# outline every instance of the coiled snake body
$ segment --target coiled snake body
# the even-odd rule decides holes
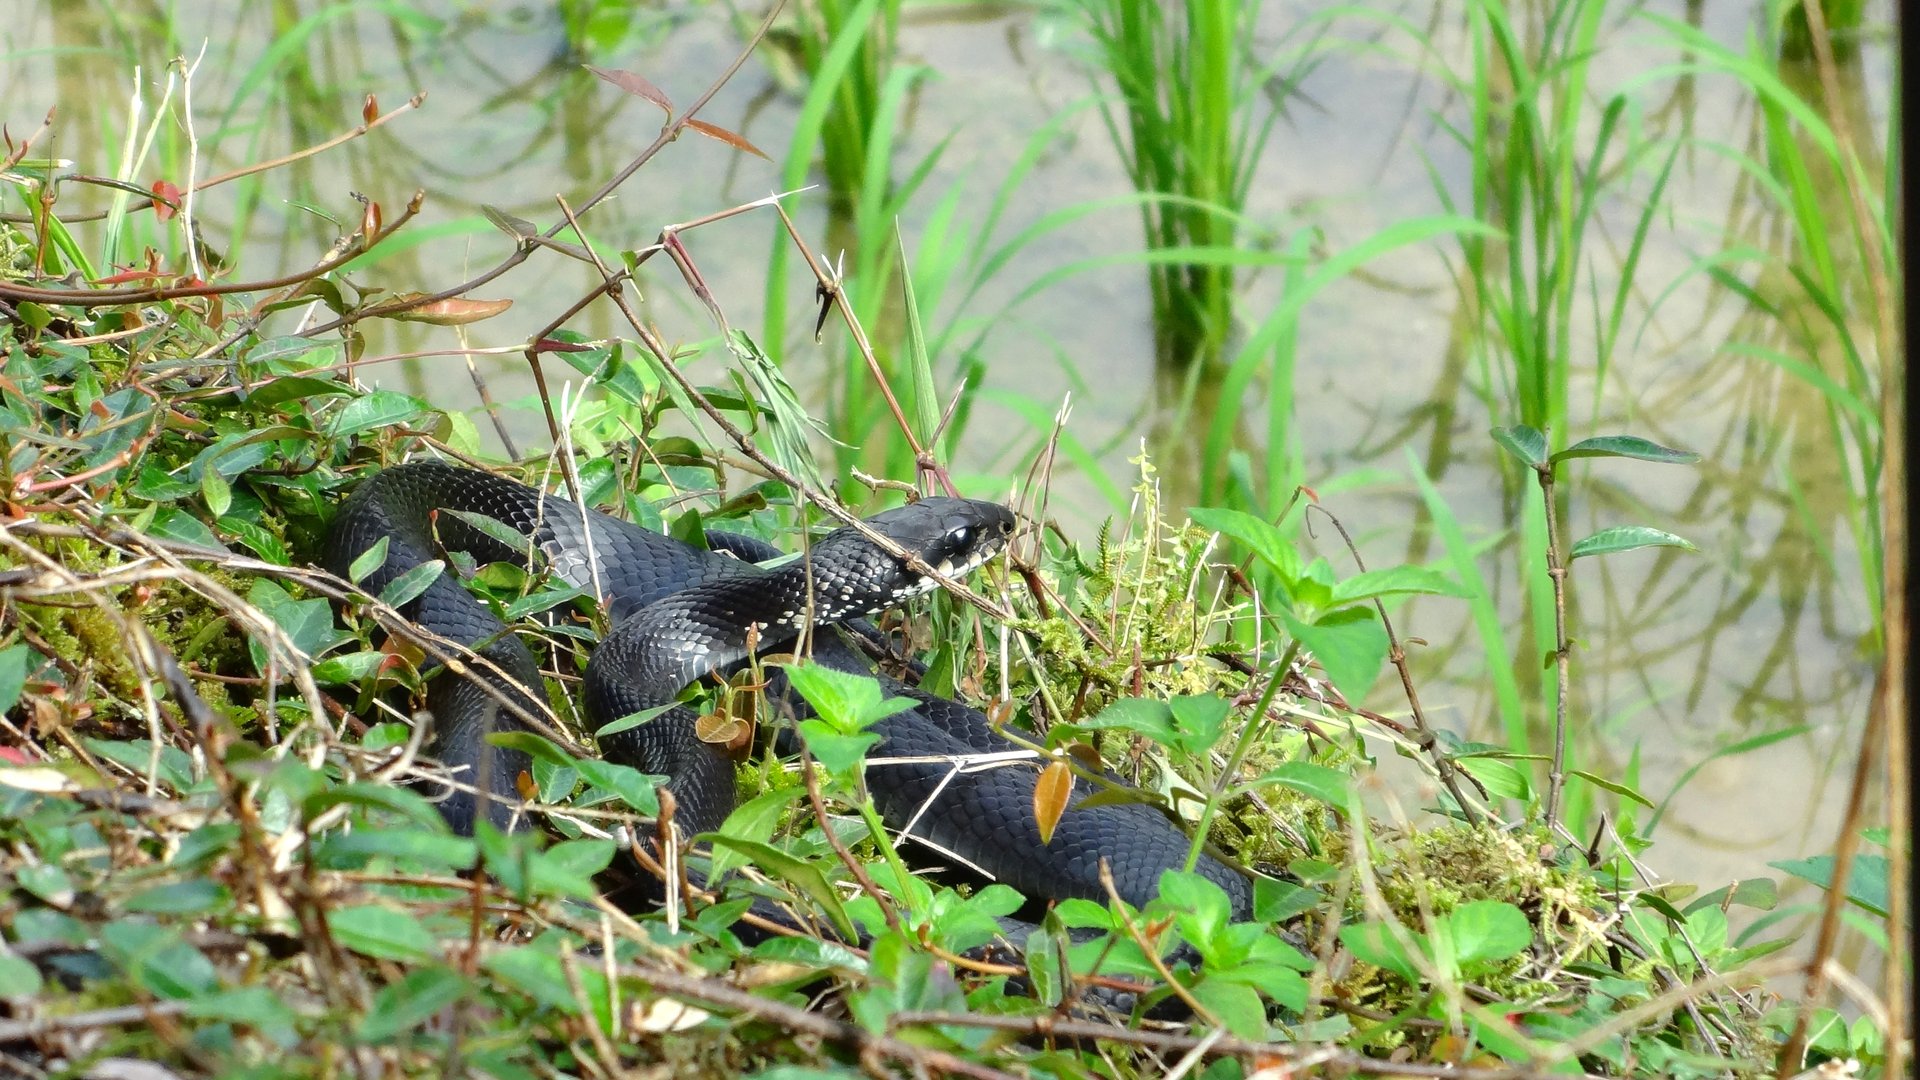
[[[464,551],[478,560],[525,563],[527,556],[448,510],[499,520],[527,537],[556,578],[586,590],[599,584],[616,624],[588,663],[582,699],[596,727],[672,700],[687,683],[745,659],[750,644],[766,653],[795,636],[807,611],[821,625],[881,610],[934,584],[847,527],[816,542],[806,556],[773,570],[703,550],[488,473],[422,460],[376,472],[341,504],[327,540],[323,562],[340,575],[384,539],[386,558],[360,582],[373,594],[412,568],[440,559],[441,548]],[[965,860],[1034,900],[1107,897],[1098,866],[1106,858],[1119,896],[1139,906],[1154,897],[1161,872],[1183,866],[1190,840],[1161,812],[1136,802],[1070,807],[1043,844],[1033,808],[1038,771],[1026,765],[956,773],[948,759],[1015,749],[977,710],[882,677],[886,692],[913,698],[916,706],[879,722],[876,757],[913,759],[869,766],[866,783],[886,824]],[[469,834],[482,809],[497,826],[508,825],[526,755],[484,743],[489,731],[529,729],[523,718],[544,715],[538,666],[525,644],[447,572],[402,609],[424,630],[477,649],[465,675],[442,674],[429,687],[428,708],[435,718],[435,753],[488,799],[455,790],[440,804],[454,830]],[[716,829],[735,803],[734,773],[725,751],[697,738],[689,711],[677,709],[599,740],[609,760],[668,776],[678,820],[689,833]],[[993,503],[930,497],[869,519],[869,524],[934,566],[962,574],[999,551],[1012,527],[1012,513]],[[1251,908],[1251,885],[1242,873],[1203,853],[1195,870],[1226,890],[1238,918]],[[814,643],[814,658],[829,666],[871,675],[868,663],[833,633],[822,632]]]

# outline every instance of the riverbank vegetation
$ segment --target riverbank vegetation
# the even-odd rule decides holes
[[[430,226],[431,161],[416,193],[328,194],[300,214],[326,225],[274,270],[236,255],[310,161],[396,145],[430,101],[328,102],[300,58],[333,8],[291,26],[223,108],[196,101],[192,60],[149,73],[110,135],[12,115],[0,165],[0,449],[8,469],[0,565],[0,1061],[26,1075],[110,1075],[139,1059],[177,1076],[611,1076],[672,1071],[759,1076],[1768,1076],[1901,1074],[1905,836],[1900,711],[1903,563],[1897,378],[1900,253],[1890,205],[1899,147],[1835,103],[1858,70],[1859,8],[1779,9],[1737,50],[1684,21],[1587,2],[1464,5],[1465,66],[1449,66],[1428,27],[1381,9],[1321,13],[1257,49],[1260,5],[1071,0],[1037,6],[1095,92],[1023,142],[997,175],[936,183],[946,144],[904,153],[900,123],[930,73],[900,54],[902,4],[835,1],[741,25],[740,55],[805,73],[778,196],[704,209],[635,243],[607,240],[595,222],[700,140],[746,159],[766,152],[706,110],[739,67],[702,73],[710,89],[611,62],[646,22],[563,4],[569,53],[660,124],[651,143],[531,216],[487,204],[452,226]],[[792,547],[830,501],[868,512],[906,486],[1015,500],[1036,524],[967,604],[941,596],[908,622],[931,688],[982,704],[1057,778],[1097,760],[1260,875],[1251,921],[1231,924],[1217,888],[1175,873],[1147,909],[1077,899],[1043,913],[1014,951],[979,952],[1020,904],[1010,890],[903,875],[916,852],[873,826],[859,768],[871,686],[801,682],[821,714],[809,763],[752,755],[715,860],[735,876],[666,913],[621,908],[630,839],[661,812],[650,779],[596,760],[568,693],[607,620],[592,599],[510,566],[462,568],[527,637],[547,666],[561,740],[530,741],[533,831],[453,836],[410,781],[434,771],[409,715],[425,678],[462,651],[407,631],[404,578],[378,597],[310,567],[334,504],[368,472],[422,454],[498,469],[684,537],[716,524]],[[1781,518],[1837,517],[1820,578],[1871,610],[1861,659],[1880,671],[1848,784],[1892,789],[1887,806],[1850,798],[1830,849],[1736,881],[1694,881],[1662,860],[1661,821],[1708,757],[1663,790],[1593,752],[1595,625],[1624,603],[1654,649],[1662,628],[1623,588],[1691,597],[1695,571],[1745,519],[1679,521],[1646,491],[1678,474],[1706,501],[1730,459],[1602,405],[1663,302],[1703,278],[1728,313],[1694,390],[1751,379],[1784,418],[1758,438],[1819,443],[1838,466],[1817,495],[1789,476]],[[1458,295],[1454,393],[1434,437],[1481,439],[1507,517],[1472,521],[1417,464],[1407,484],[1422,540],[1399,563],[1363,565],[1340,494],[1366,481],[1317,473],[1296,376],[1302,316],[1390,252],[1438,250]],[[1246,205],[1261,147],[1308,73],[1338,53],[1387,55],[1448,87],[1461,107],[1437,117],[1469,169],[1430,168],[1437,207],[1342,243],[1254,218]],[[1128,475],[1107,474],[1050,402],[1015,400],[999,459],[966,457],[989,403],[986,358],[1023,306],[1116,265],[1145,273],[1164,405]],[[1137,189],[1034,217],[1021,188],[1075,116],[1098,116]],[[1674,227],[1673,176],[1699,155],[1733,162],[1755,198],[1685,265],[1650,274],[1649,236]],[[387,376],[397,363],[460,363],[492,406],[476,358],[523,364],[543,450],[489,407],[472,417]],[[208,176],[245,94],[306,94],[336,121],[292,151]],[[1755,102],[1754,144],[1672,135],[1651,120],[1665,95],[1703,79],[1736,80]],[[1437,722],[1409,654],[1431,639],[1487,657],[1471,734]],[[1685,64],[1603,98],[1589,92],[1597,42],[1625,22],[1682,50]],[[753,333],[701,234],[747,219],[773,237]],[[1136,249],[1029,271],[1038,253],[1101,214],[1141,228]],[[502,338],[519,267],[589,284]],[[751,897],[773,897],[860,947],[790,931],[742,940]],[[1056,474],[1089,470],[1107,522],[1050,521]],[[475,237],[470,268],[404,260],[433,229]],[[833,203],[832,249],[813,246],[793,220],[808,198]],[[380,351],[392,323],[439,335],[430,349]],[[1774,726],[1720,748],[1730,758],[1794,736]],[[435,20],[399,9],[385,15],[426,36]],[[1616,581],[1595,567],[1653,565]]]

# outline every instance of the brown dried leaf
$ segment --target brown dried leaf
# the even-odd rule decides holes
[[[697,719],[695,731],[697,738],[704,743],[732,748],[733,744],[745,733],[746,725],[738,718],[718,712],[704,714]]]
[[[686,127],[714,139],[767,160],[771,161],[770,157],[741,135],[724,128],[695,119],[690,119],[685,122]]]
[[[1054,830],[1065,810],[1072,791],[1072,773],[1066,761],[1056,760],[1048,765],[1039,776],[1033,798],[1033,805],[1042,843],[1049,843]]]
[[[1102,770],[1104,764],[1097,749],[1085,742],[1075,742],[1066,745],[1064,750],[1084,768],[1094,771]]]
[[[602,79],[630,94],[641,97],[655,104],[671,117],[673,106],[666,94],[647,79],[635,73],[587,65],[588,69]]]
[[[399,321],[419,322],[445,326],[464,325],[484,320],[500,314],[512,306],[512,300],[474,300],[459,298],[445,298],[389,314],[385,316]],[[402,302],[427,295],[418,292],[396,295],[392,302]]]

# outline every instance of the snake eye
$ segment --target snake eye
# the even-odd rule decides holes
[[[948,531],[947,541],[953,550],[960,550],[967,546],[972,536],[972,529],[966,525]]]

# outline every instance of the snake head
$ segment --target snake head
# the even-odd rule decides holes
[[[1010,508],[987,501],[935,496],[866,518],[866,524],[949,578],[963,577],[1005,549],[1016,524]],[[872,613],[932,590],[938,582],[881,550],[852,527],[834,531],[814,546],[812,559],[823,607],[840,612],[833,617]]]

